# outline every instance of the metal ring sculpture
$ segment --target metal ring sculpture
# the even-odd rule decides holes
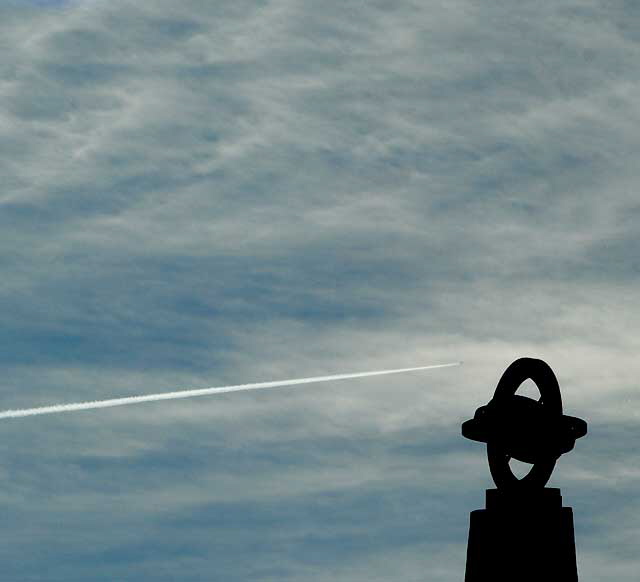
[[[462,433],[466,438],[486,443],[490,472],[498,489],[527,488],[543,488],[549,480],[558,458],[563,454],[573,449],[576,439],[586,435],[587,423],[579,418],[563,415],[561,397],[558,382],[551,368],[542,360],[522,357],[511,364],[500,379],[493,397],[487,405],[478,408],[473,419],[462,424]],[[527,379],[534,380],[542,396],[538,401],[515,394],[519,387]],[[511,458],[533,464],[532,469],[524,478],[518,479],[511,470],[509,462]]]

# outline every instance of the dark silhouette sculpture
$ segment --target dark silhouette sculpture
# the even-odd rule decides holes
[[[486,509],[471,511],[465,582],[574,582],[578,581],[572,508],[562,506],[561,489],[545,487],[560,456],[573,449],[576,440],[587,433],[587,423],[579,418],[563,415],[559,386],[553,371],[543,360],[522,358],[512,363],[504,373],[490,402],[476,410],[474,418],[463,423],[462,434],[469,439],[486,443],[490,471],[497,488],[486,491]],[[514,393],[527,378],[535,382],[542,397],[537,401]],[[514,475],[509,465],[510,458],[532,464],[530,472],[520,480]]]

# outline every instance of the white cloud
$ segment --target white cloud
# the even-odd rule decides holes
[[[331,569],[332,579],[353,582],[398,567],[411,579],[422,575],[425,564],[442,562],[441,580],[461,577],[467,513],[489,484],[482,449],[460,441],[459,424],[489,398],[505,365],[520,355],[542,356],[557,370],[568,413],[586,417],[594,430],[559,467],[556,485],[571,488],[567,503],[591,498],[601,529],[582,529],[584,580],[606,570],[612,555],[594,550],[596,538],[616,536],[616,512],[630,497],[612,493],[635,484],[634,453],[626,444],[636,417],[637,165],[637,12],[628,4],[577,3],[479,6],[468,2],[325,3],[299,2],[77,2],[54,8],[0,6],[2,133],[0,213],[3,277],[0,294],[4,408],[300,375],[302,369],[319,374],[462,358],[466,365],[455,374],[338,386],[288,399],[277,394],[131,411],[124,418],[90,415],[63,422],[4,425],[6,462],[3,477],[14,538],[9,578],[42,577],[43,563],[30,560],[29,570],[14,557],[40,555],[59,535],[57,506],[79,505],[66,519],[66,528],[79,534],[57,544],[68,565],[46,570],[51,579],[87,580],[87,563],[103,563],[94,580],[158,580],[162,539],[176,531],[161,521],[168,506],[181,518],[210,502],[244,508],[256,519],[229,540],[224,579],[247,579],[249,570],[233,569],[241,544],[281,534],[295,551],[264,545],[253,569],[266,568],[259,579],[324,580],[329,565],[304,563],[299,555],[349,541],[370,539]],[[381,533],[365,539],[345,522],[330,530],[310,508],[319,495],[353,495],[339,507],[356,507],[353,520],[367,520],[358,498],[406,496],[407,505],[440,496],[447,483],[459,528],[456,540],[436,539],[445,515],[425,508],[420,519],[426,546],[415,537],[381,550]],[[159,545],[128,558],[116,539],[123,529]],[[278,495],[299,501],[284,525],[261,513]],[[195,581],[211,564],[212,551],[177,557]],[[95,550],[77,553],[82,535],[113,552],[103,559]],[[632,579],[636,560],[623,555],[618,579]],[[400,527],[403,502],[389,502],[390,524]],[[26,504],[38,498],[43,515],[25,521]],[[210,506],[213,536],[225,531]],[[326,538],[304,542],[315,523]],[[184,525],[179,534],[191,540],[200,527]],[[312,463],[296,454],[299,441]],[[191,455],[185,442],[204,447]]]

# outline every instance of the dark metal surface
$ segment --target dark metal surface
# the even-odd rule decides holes
[[[558,458],[563,454],[573,449],[576,439],[586,435],[587,425],[584,420],[563,414],[561,394],[556,376],[548,365],[542,360],[530,358],[520,358],[512,363],[503,374],[489,403],[477,409],[474,418],[462,424],[462,433],[466,438],[486,443],[490,472],[498,488],[525,487],[542,488],[548,482]],[[519,386],[529,378],[538,386],[541,396],[539,401],[516,394]],[[510,458],[533,464],[530,472],[520,480],[514,475],[509,465]]]
[[[512,363],[504,373],[490,402],[476,410],[474,418],[462,424],[462,434],[470,439],[486,443],[490,470],[497,487],[487,491],[486,509],[471,511],[465,575],[465,582],[539,582],[543,580],[563,582],[578,582],[577,563],[572,508],[563,506],[560,489],[545,488],[559,456],[573,449],[576,439],[586,435],[588,425],[583,420],[563,414],[561,397],[557,379],[549,366],[540,359],[522,358]],[[541,397],[538,401],[515,393],[526,379],[531,379],[538,387]],[[533,465],[526,477],[518,479],[510,469],[511,457]]]

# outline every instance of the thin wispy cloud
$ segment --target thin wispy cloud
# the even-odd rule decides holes
[[[264,382],[198,389],[186,389],[177,391],[85,402],[58,404],[36,408],[0,411],[0,419],[17,418],[33,416],[109,408],[129,405],[214,395],[226,393],[256,390],[271,388],[303,385],[342,380],[411,372],[448,367],[459,366],[460,362],[451,363],[401,369],[340,374],[324,376]]]
[[[556,482],[575,511],[581,580],[590,582],[608,575],[615,554],[618,580],[633,580],[638,563],[614,524],[625,514],[624,532],[633,532],[634,452],[638,340],[637,277],[638,30],[640,13],[626,2],[489,4],[399,1],[394,3],[235,2],[93,1],[58,3],[5,2],[0,5],[0,148],[0,212],[2,409],[34,408],[57,402],[80,402],[175,390],[176,386],[224,386],[251,379],[320,376],[328,370],[371,370],[461,358],[466,365],[447,375],[356,380],[349,389],[221,395],[214,408],[198,400],[120,409],[117,415],[46,416],[33,423],[2,424],[2,487],[8,536],[3,549],[6,580],[199,580],[203,579],[354,582],[395,577],[449,581],[462,577],[469,511],[481,506],[490,480],[481,448],[462,442],[458,425],[490,396],[503,369],[519,355],[545,358],[560,378],[566,409],[589,421],[590,435],[557,469]]]

